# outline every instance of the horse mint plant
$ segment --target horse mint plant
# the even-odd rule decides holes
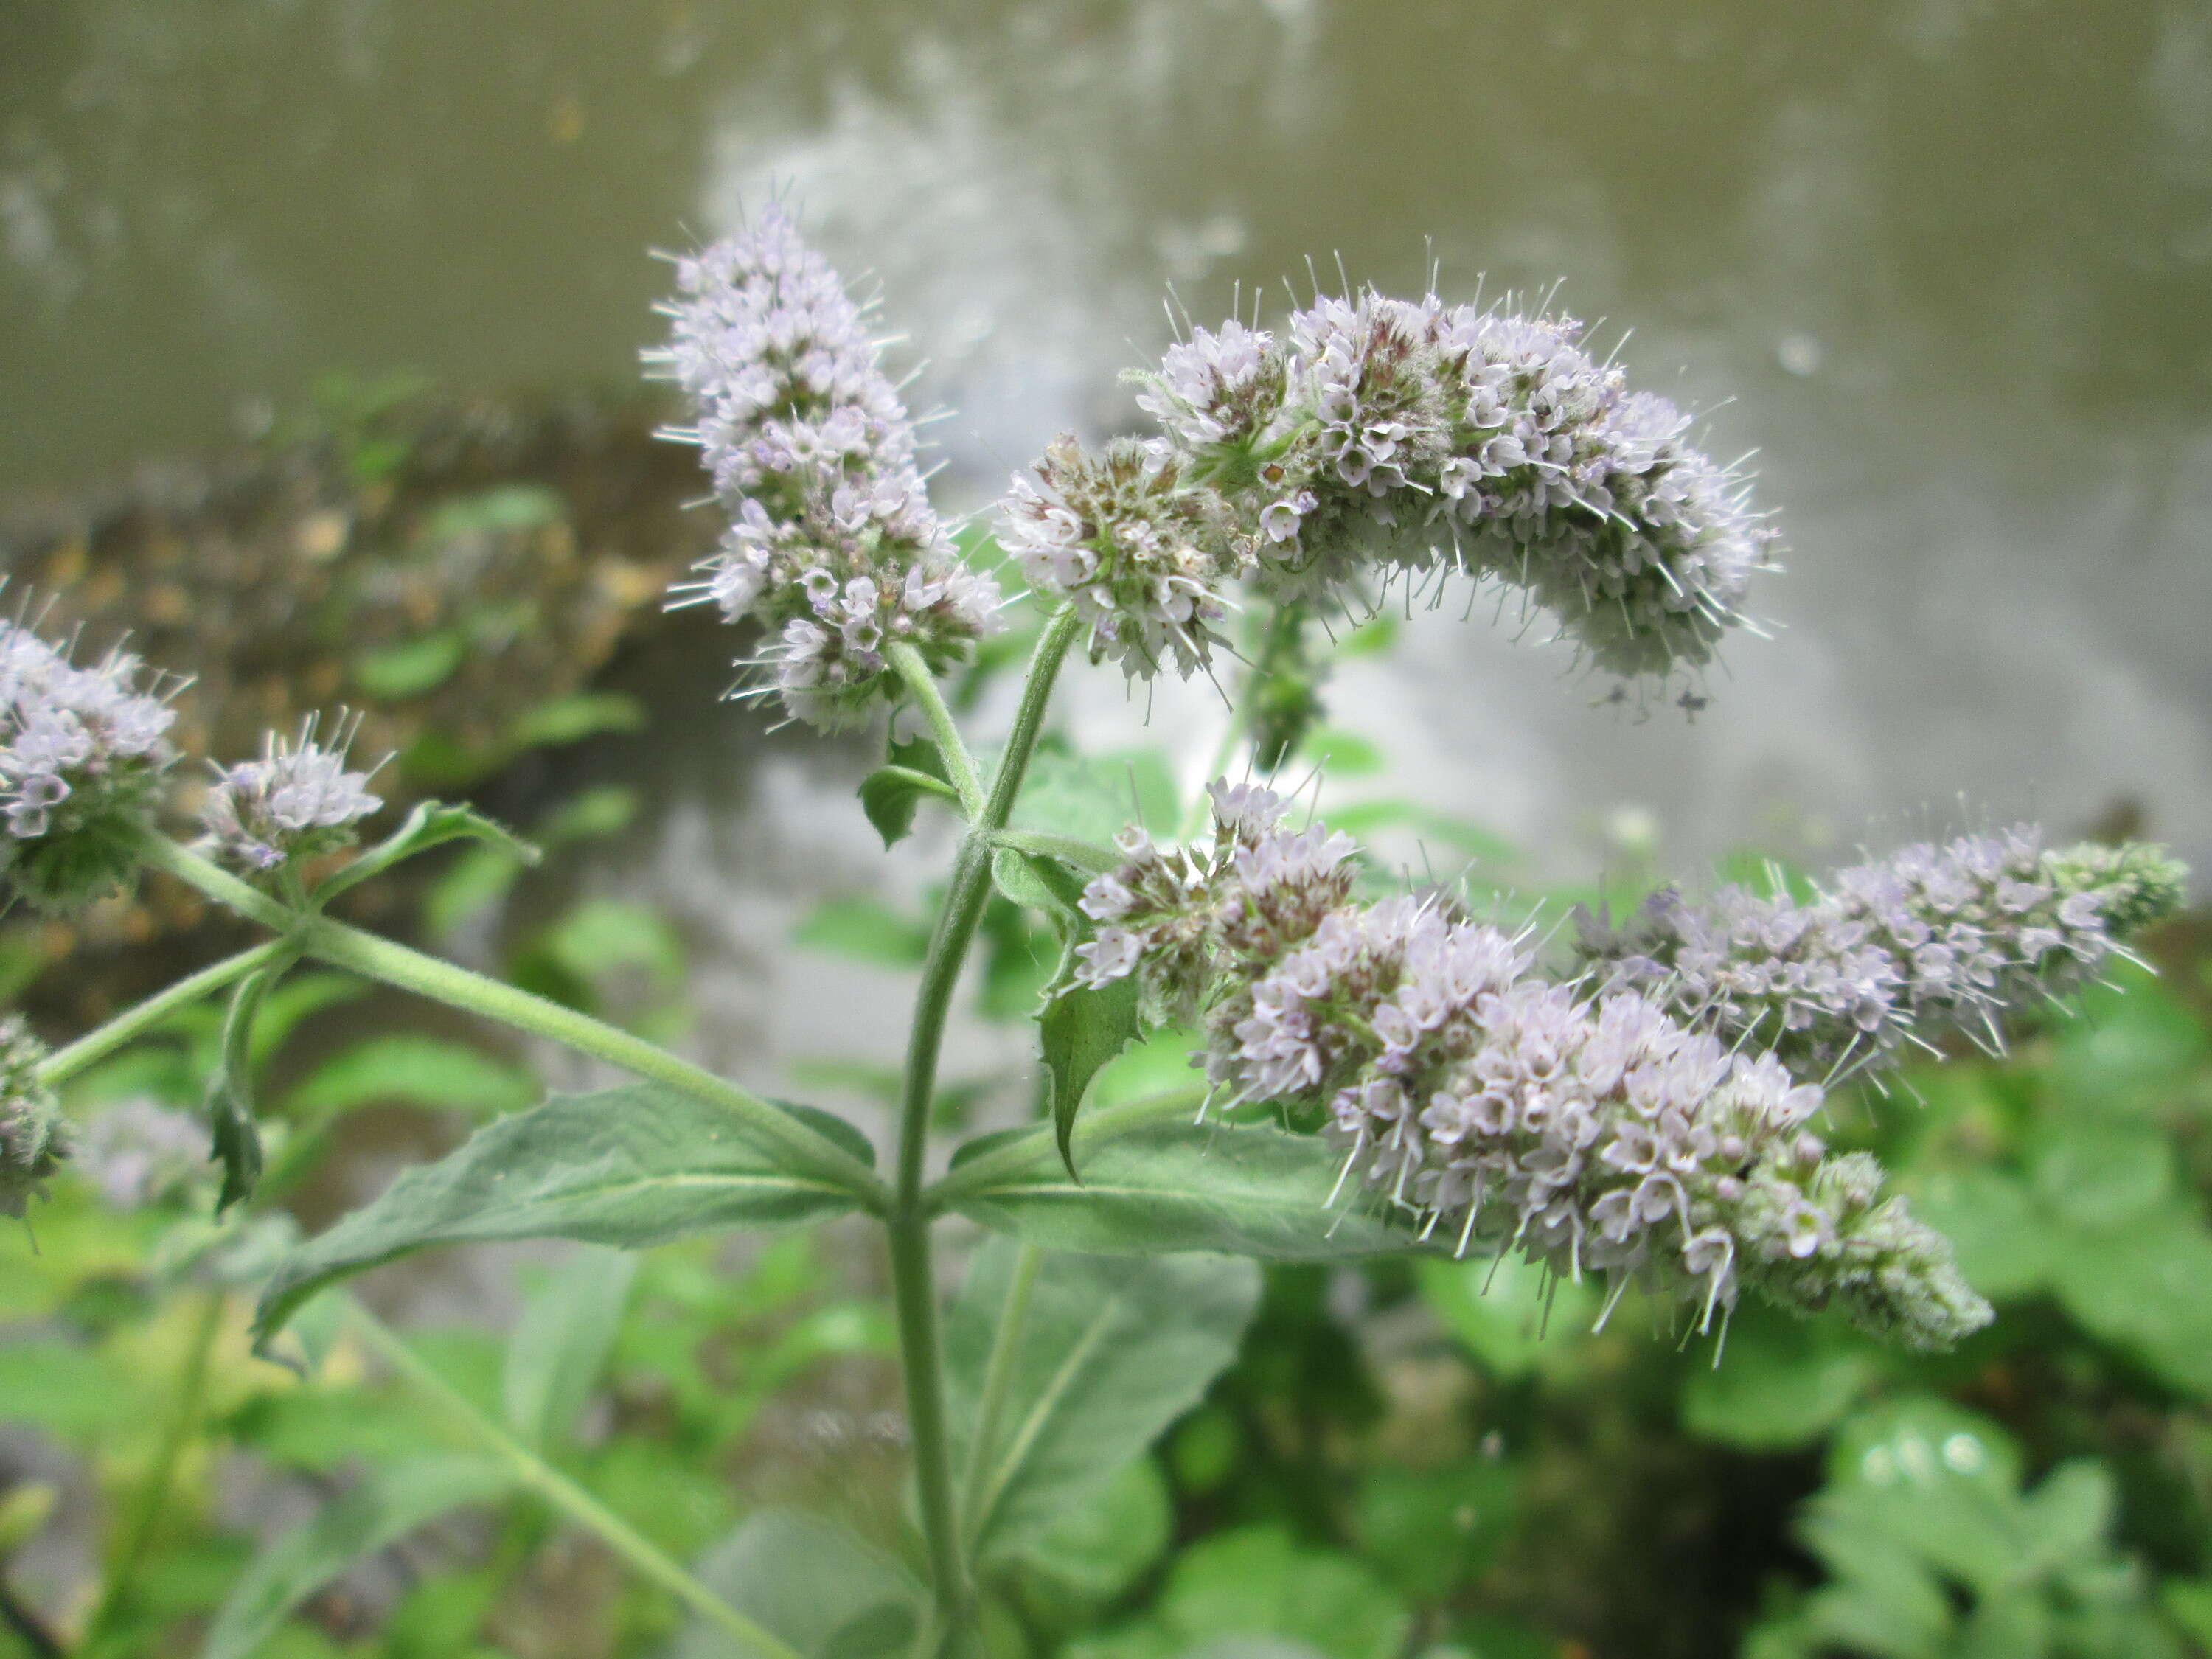
[[[1459,890],[1380,891],[1361,848],[1239,767],[1271,770],[1317,715],[1323,663],[1309,635],[1399,595],[1438,603],[1454,578],[1519,593],[1599,672],[1646,684],[1697,675],[1736,629],[1774,540],[1740,479],[1688,442],[1686,417],[1588,352],[1574,322],[1361,291],[1316,297],[1276,331],[1235,319],[1172,346],[1138,398],[1153,428],[1092,447],[1060,436],[958,543],[929,498],[915,428],[863,306],[775,204],[735,237],[678,262],[669,344],[647,356],[684,394],[725,531],[718,551],[678,593],[759,633],[740,692],[827,731],[902,706],[908,738],[860,788],[870,821],[893,840],[933,801],[963,823],[921,966],[887,1170],[858,1129],[813,1108],[772,1101],[617,1025],[336,920],[330,898],[437,844],[475,837],[519,870],[531,850],[469,810],[422,803],[380,843],[341,856],[380,804],[337,733],[269,738],[260,757],[219,767],[200,817],[210,858],[160,833],[170,712],[121,653],[84,669],[22,624],[0,623],[0,852],[12,890],[41,907],[77,905],[147,865],[234,911],[269,935],[51,1052],[14,1016],[0,1025],[0,1210],[18,1214],[71,1146],[55,1093],[86,1067],[221,991],[204,1123],[234,1229],[263,1166],[250,1084],[256,1026],[296,965],[318,961],[566,1047],[635,1080],[506,1115],[277,1261],[260,1294],[264,1345],[320,1297],[310,1352],[340,1323],[498,1455],[489,1461],[757,1659],[803,1656],[456,1391],[339,1288],[354,1273],[441,1243],[553,1237],[636,1250],[688,1236],[860,1216],[882,1231],[896,1315],[923,1578],[880,1571],[834,1643],[848,1656],[981,1654],[979,1580],[1121,1471],[1205,1392],[1259,1301],[1256,1259],[1322,1261],[1396,1252],[1527,1258],[1542,1275],[1603,1282],[1601,1322],[1633,1291],[1683,1332],[1719,1334],[1747,1291],[1802,1315],[1826,1308],[1907,1347],[1942,1348],[1992,1317],[1937,1234],[1910,1215],[1869,1154],[1832,1150],[1821,1129],[1831,1091],[1956,1032],[1992,1042],[2181,902],[2181,869],[2148,846],[2048,852],[2029,829],[1918,847],[1843,872],[1806,898],[1664,891],[1618,925],[1584,915],[1569,940],[1494,922]],[[1234,683],[1232,732],[1193,833],[1175,840],[1131,825],[1110,845],[1010,826],[1071,652],[1135,678],[1222,673],[1241,618],[1255,657]],[[1043,1121],[974,1140],[935,1170],[942,1039],[964,963],[994,894],[1057,932],[1062,953],[1038,1008]],[[1003,622],[998,552],[1040,614],[1020,696],[987,764],[939,687]],[[118,1107],[91,1136],[90,1173],[118,1203],[194,1185],[177,1119]],[[1164,1027],[1194,1033],[1202,1080],[1157,1099],[1085,1110],[1089,1080],[1132,1040]],[[933,1258],[937,1223],[955,1214],[996,1232],[947,1324]],[[1109,1401],[1092,1429],[1060,1431],[1052,1401]],[[250,1579],[216,1627],[257,1618]]]

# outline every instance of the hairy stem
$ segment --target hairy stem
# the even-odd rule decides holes
[[[1043,1255],[1040,1247],[1024,1243],[1018,1253],[987,1364],[963,1481],[962,1515],[967,1549],[974,1551],[987,1515],[986,1497],[991,1462],[1006,1401]]]
[[[981,816],[987,804],[975,763],[921,653],[910,644],[896,641],[887,647],[885,654],[923,711],[963,812],[971,823]]]
[[[911,1026],[903,1083],[898,1162],[889,1218],[889,1242],[921,1516],[927,1549],[939,1632],[957,1649],[969,1644],[973,1601],[960,1537],[945,1403],[941,1349],[924,1176],[929,1118],[946,1018],[963,964],[991,890],[993,836],[1007,822],[1039,733],[1054,678],[1079,626],[1072,609],[1063,608],[1048,623],[1031,658],[1012,728],[980,811],[972,817],[930,944]]]
[[[55,1088],[163,1021],[179,1010],[276,961],[293,948],[288,939],[279,939],[264,943],[211,964],[127,1009],[71,1042],[47,1055],[37,1068],[40,1083]]]
[[[288,934],[283,945],[326,963],[554,1041],[728,1110],[753,1133],[806,1172],[832,1182],[875,1212],[884,1208],[887,1194],[875,1173],[848,1151],[769,1103],[639,1037],[570,1008],[327,917],[300,915],[172,841],[149,836],[143,848],[149,861],[234,909]]]
[[[501,1429],[359,1303],[349,1301],[348,1311],[353,1326],[368,1347],[415,1388],[444,1408],[468,1433],[510,1467],[520,1483],[538,1494],[570,1521],[593,1534],[642,1576],[672,1594],[699,1615],[764,1659],[803,1659],[797,1649],[728,1603],[585,1489]]]

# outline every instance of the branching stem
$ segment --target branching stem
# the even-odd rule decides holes
[[[921,1522],[927,1549],[938,1632],[956,1651],[972,1645],[972,1593],[961,1537],[945,1402],[941,1346],[930,1240],[931,1217],[924,1184],[928,1125],[946,1018],[963,964],[990,893],[993,837],[1007,823],[1038,736],[1056,674],[1080,625],[1072,609],[1064,607],[1048,622],[1030,660],[1012,731],[979,812],[972,817],[930,944],[911,1026],[903,1083],[898,1161],[889,1217],[889,1242]]]

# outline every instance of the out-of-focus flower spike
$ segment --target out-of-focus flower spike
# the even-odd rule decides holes
[[[70,1155],[73,1139],[53,1092],[40,1080],[39,1067],[48,1052],[19,1014],[0,1016],[0,1213],[21,1218],[25,1213],[28,1200]]]
[[[0,623],[0,866],[11,890],[43,909],[71,910],[122,885],[135,867],[134,838],[151,816],[161,777],[174,757],[166,736],[175,718],[163,689],[148,677],[137,658],[118,650],[88,666],[75,665],[68,650],[52,645],[21,620]]]

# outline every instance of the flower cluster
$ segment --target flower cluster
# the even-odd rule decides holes
[[[138,1210],[186,1190],[210,1175],[207,1128],[190,1115],[164,1107],[147,1097],[135,1096],[109,1106],[91,1121],[81,1138],[75,1162],[111,1207],[119,1211]]]
[[[347,769],[347,753],[351,731],[343,726],[330,745],[317,742],[315,724],[311,720],[291,742],[267,736],[263,759],[216,769],[217,779],[202,805],[202,821],[218,854],[251,870],[266,872],[295,860],[316,857],[352,843],[356,823],[380,807],[381,799],[368,791],[370,774]]]
[[[2004,1017],[2071,988],[2115,949],[2119,936],[2175,908],[2180,896],[2179,868],[2153,848],[2045,852],[2033,829],[2021,826],[1998,834],[1964,836],[1941,846],[1917,842],[1885,859],[1845,869],[1807,903],[1729,886],[1700,904],[1664,890],[1617,929],[1582,915],[1580,951],[1616,985],[1638,987],[1690,1020],[1775,1049],[1801,1072],[1826,1078],[1894,1058],[1903,1042],[1956,1029],[1998,1045]]]
[[[1089,884],[1082,908],[1102,926],[1083,953],[1082,982],[1097,986],[1136,973],[1155,1017],[1204,1019],[1207,1076],[1232,1104],[1270,1103],[1297,1121],[1319,1122],[1346,1152],[1346,1170],[1456,1248],[1517,1249],[1562,1273],[1602,1272],[1619,1291],[1635,1279],[1697,1305],[1703,1328],[1747,1285],[1800,1310],[1838,1303],[1862,1324],[1916,1346],[1942,1346],[1987,1321],[1989,1309],[1957,1276],[1945,1242],[1879,1195],[1881,1171],[1864,1156],[1833,1157],[1806,1126],[1824,1097],[1770,1054],[1745,1054],[1632,990],[1590,996],[1540,976],[1524,943],[1438,899],[1351,900],[1350,841],[1320,826],[1287,830],[1282,802],[1267,791],[1216,785],[1213,848],[1163,851],[1133,832],[1123,840],[1127,863]]]
[[[90,666],[74,665],[67,655],[20,623],[0,622],[0,814],[4,814],[5,835],[0,836],[0,861],[16,890],[45,908],[70,908],[115,886],[131,870],[130,831],[144,818],[161,773],[173,758],[166,738],[174,715],[161,697],[142,690],[139,659],[118,651]]]
[[[0,1213],[19,1218],[25,1214],[28,1199],[71,1153],[71,1138],[53,1092],[40,1079],[39,1068],[47,1052],[19,1014],[0,1017]]]
[[[1399,301],[1367,289],[1351,298],[1325,297],[1291,317],[1285,339],[1234,322],[1172,348],[1140,403],[1163,426],[1155,450],[1212,490],[1224,542],[1248,558],[1271,596],[1309,600],[1370,592],[1392,573],[1456,571],[1519,586],[1554,614],[1599,668],[1629,678],[1705,664],[1724,632],[1745,622],[1741,606],[1752,574],[1769,563],[1772,533],[1750,512],[1743,483],[1686,441],[1688,418],[1663,398],[1628,392],[1620,369],[1590,357],[1571,319],[1504,315],[1438,300]]]
[[[646,354],[688,393],[699,413],[696,428],[670,434],[697,442],[732,524],[692,592],[715,603],[730,622],[753,617],[771,635],[758,659],[762,693],[779,695],[792,714],[827,728],[848,722],[899,688],[884,653],[890,644],[911,644],[933,672],[942,672],[996,623],[995,585],[963,564],[933,508],[917,466],[915,428],[866,331],[864,314],[825,260],[804,243],[781,206],[771,204],[745,232],[678,263],[679,297],[664,308],[674,322],[669,347]]]
[[[1004,542],[1036,591],[1071,599],[1089,629],[1091,660],[1113,659],[1130,678],[1150,678],[1169,662],[1185,678],[1207,663],[1226,612],[1221,590],[1237,572],[1200,494],[1182,489],[1177,463],[1133,441],[1116,441],[1096,459],[1085,455],[1072,436],[1051,444],[1030,480],[1017,475],[1005,504]]]

